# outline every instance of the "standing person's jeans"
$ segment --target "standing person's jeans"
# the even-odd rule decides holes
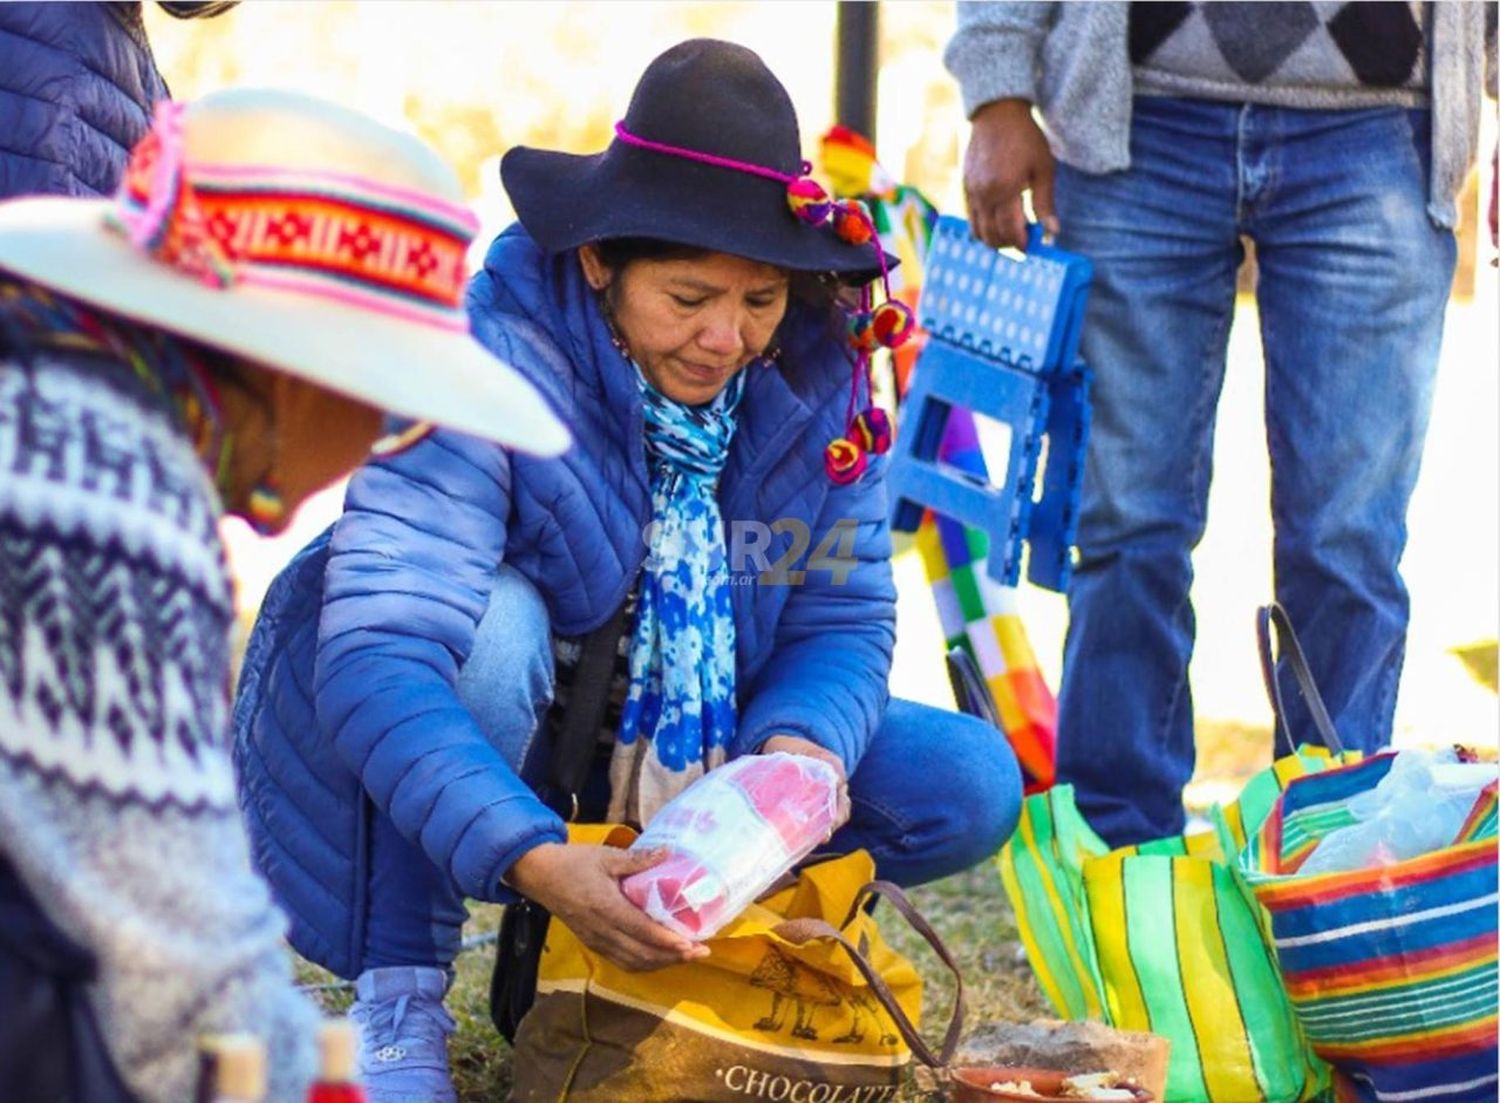
[[[1129,171],[1092,176],[1059,164],[1055,190],[1063,247],[1091,257],[1095,272],[1081,352],[1095,373],[1094,409],[1060,699],[1059,776],[1077,786],[1080,808],[1104,837],[1116,846],[1182,830],[1181,791],[1194,766],[1193,713],[1187,673],[1194,640],[1190,554],[1204,533],[1216,410],[1223,377],[1243,235],[1254,241],[1259,269],[1258,300],[1266,362],[1265,414],[1271,464],[1276,596],[1292,617],[1337,729],[1348,745],[1369,750],[1388,743],[1404,651],[1409,599],[1397,569],[1406,541],[1405,512],[1418,474],[1456,248],[1453,235],[1428,217],[1429,118],[1425,110],[1316,111],[1145,97],[1135,100]],[[1288,676],[1282,680],[1294,738],[1316,740]],[[1247,594],[1243,619],[1248,633],[1258,595]]]
[[[823,849],[830,854],[867,849],[876,862],[877,876],[907,886],[963,870],[993,855],[1014,830],[1019,814],[1022,784],[1014,756],[1000,731],[972,717],[893,699],[881,726],[849,781],[851,817]],[[456,689],[493,745],[531,781],[545,774],[545,750],[535,736],[552,698],[554,663],[547,610],[538,591],[515,570],[503,567]],[[376,814],[371,825],[368,904],[361,967],[452,965],[466,911],[460,892],[420,849],[400,835],[387,817]],[[608,792],[599,799],[582,801],[602,811]]]

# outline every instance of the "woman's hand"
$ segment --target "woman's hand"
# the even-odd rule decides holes
[[[848,821],[851,812],[846,771],[844,764],[836,754],[802,737],[787,735],[777,735],[770,738],[761,746],[760,753],[766,754],[780,752],[801,755],[821,760],[829,764],[836,772],[838,779],[837,808],[836,819],[829,834]]]
[[[517,891],[541,905],[564,923],[584,945],[627,971],[646,971],[707,957],[709,950],[653,921],[622,894],[619,880],[659,864],[666,856],[665,850],[635,851],[596,845],[545,843],[527,852],[513,864],[505,880]]]

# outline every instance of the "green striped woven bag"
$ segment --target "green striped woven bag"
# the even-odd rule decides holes
[[[1167,1089],[1167,1103],[1311,1100],[1329,1087],[1327,1067],[1312,1052],[1292,1012],[1269,949],[1265,916],[1223,857],[1235,853],[1262,822],[1289,780],[1337,764],[1324,749],[1303,747],[1253,778],[1233,805],[1214,810],[1217,830],[1163,839],[1113,851],[1092,831],[1076,808],[1072,787],[1064,785],[1026,799],[1016,832],[996,860],[1029,958],[1041,987],[1061,1017],[1098,1020],[1121,1029],[1147,1031],[1166,1037],[1172,1046]]]

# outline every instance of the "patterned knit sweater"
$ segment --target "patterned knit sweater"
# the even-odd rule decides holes
[[[1128,42],[1136,94],[1190,97],[1319,109],[1347,109],[1382,105],[1427,106],[1426,3],[1325,0],[1250,3],[1214,0],[1194,3],[1135,2],[1130,5]]]
[[[315,1011],[292,987],[281,939],[284,923],[249,863],[225,745],[231,591],[217,530],[218,500],[204,469],[170,414],[126,371],[80,353],[42,353],[25,366],[0,355],[0,848],[57,928],[96,955],[99,974],[89,993],[117,1069],[145,1103],[189,1100],[196,1075],[195,1039],[200,1033],[236,1030],[257,1033],[268,1045],[273,1101],[302,1101],[312,1070]]]

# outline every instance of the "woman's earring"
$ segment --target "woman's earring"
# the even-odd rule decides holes
[[[631,360],[631,355],[629,348],[615,322],[614,315],[605,290],[599,290],[598,295],[599,309],[605,322],[613,345],[625,360]]]
[[[286,506],[281,494],[274,484],[273,478],[269,476],[250,491],[247,502],[248,520],[254,530],[261,535],[270,535],[280,531],[286,515]]]
[[[277,460],[279,452],[279,438],[273,435],[270,461],[261,477],[248,494],[246,505],[248,522],[259,535],[273,535],[283,528],[287,510],[276,476]]]

